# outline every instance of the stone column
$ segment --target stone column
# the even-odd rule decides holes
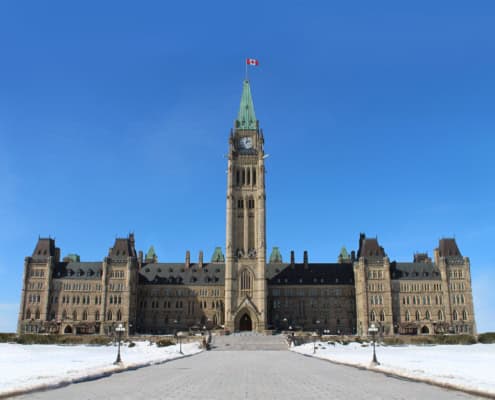
[[[243,239],[244,255],[245,257],[248,253],[249,247],[249,218],[248,201],[248,197],[244,195],[243,199],[243,203],[244,207],[243,212],[244,216]]]
[[[234,256],[234,239],[233,235],[234,229],[234,220],[233,215],[234,211],[233,206],[234,201],[233,190],[233,179],[234,169],[232,163],[232,156],[230,156],[228,162],[227,185],[226,208],[226,252],[225,275],[225,299],[224,318],[225,328],[228,329],[233,330],[232,312],[233,291],[233,278]]]
[[[101,294],[100,317],[100,334],[104,335],[105,331],[104,329],[106,324],[107,298],[107,294],[108,276],[107,278],[108,270],[108,261],[109,261],[108,257],[105,257],[102,265],[101,288]]]

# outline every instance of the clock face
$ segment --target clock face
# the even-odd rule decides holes
[[[241,148],[246,149],[251,149],[253,145],[252,138],[250,137],[242,137],[239,142]]]

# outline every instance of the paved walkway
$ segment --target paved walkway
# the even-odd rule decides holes
[[[237,333],[225,336],[213,336],[212,345],[212,349],[218,351],[236,351],[240,350],[247,351],[257,351],[266,350],[276,351],[287,350],[288,346],[285,335],[275,335],[271,336],[249,333]]]
[[[75,384],[59,389],[27,395],[19,398],[26,399],[117,399],[155,399],[222,400],[253,399],[257,400],[350,399],[429,399],[442,400],[473,399],[476,398],[456,391],[450,391],[429,385],[388,377],[382,374],[336,365],[320,360],[302,356],[288,351],[208,351],[201,354],[160,365],[122,373],[94,381]]]

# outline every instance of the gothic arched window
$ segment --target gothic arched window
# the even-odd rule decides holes
[[[252,295],[252,290],[253,282],[252,276],[249,270],[245,269],[241,272],[240,277],[240,289],[241,295],[250,296]]]

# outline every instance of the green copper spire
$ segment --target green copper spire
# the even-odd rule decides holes
[[[281,253],[280,252],[279,247],[273,247],[270,257],[270,263],[281,263],[283,262]]]
[[[257,121],[255,113],[254,108],[249,81],[245,80],[243,83],[243,88],[240,105],[238,116],[236,122],[236,129],[257,129]]]
[[[153,245],[151,245],[146,255],[146,260],[147,260],[151,261],[156,262],[157,258],[157,256]]]
[[[223,255],[221,247],[216,247],[214,251],[214,254],[212,255],[211,262],[224,262],[225,260],[224,253]]]

